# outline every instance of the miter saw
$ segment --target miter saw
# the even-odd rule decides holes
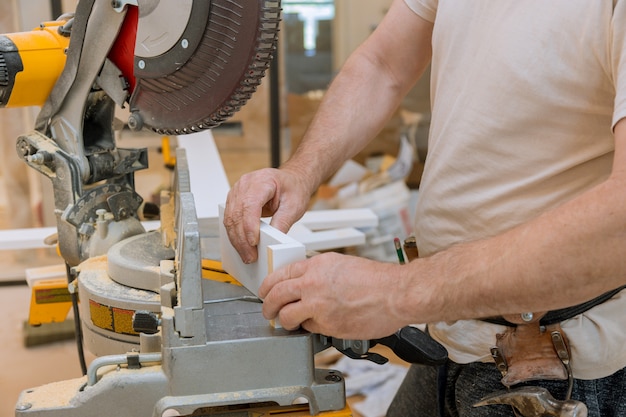
[[[97,357],[89,366],[84,377],[23,391],[16,406],[16,416],[224,416],[324,414],[342,416],[351,414],[346,407],[343,376],[335,371],[315,368],[313,355],[332,346],[355,358],[382,360],[368,349],[377,342],[392,345],[401,356],[413,361],[445,361],[445,351],[422,343],[421,334],[406,328],[382,341],[348,341],[272,326],[262,317],[260,300],[245,288],[223,280],[203,279],[203,259],[219,259],[217,224],[200,224],[196,215],[185,151],[178,151],[173,189],[162,197],[160,230],[146,232],[138,217],[142,202],[134,187],[134,172],[148,167],[147,150],[117,148],[113,129],[116,107],[129,108],[128,126],[134,130],[149,129],[160,134],[186,134],[217,126],[244,105],[264,77],[276,45],[280,16],[280,1],[267,0],[80,0],[75,13],[44,24],[33,32],[5,35],[0,38],[0,106],[43,105],[33,131],[18,138],[17,152],[31,166],[52,180],[60,252],[68,267],[69,289],[78,294],[85,344]]]
[[[246,102],[259,84],[271,60],[277,37],[280,10],[278,1],[213,0],[209,1],[177,0],[80,0],[75,15],[58,22],[52,22],[31,33],[3,36],[4,80],[0,80],[2,106],[37,104],[37,99],[46,98],[33,132],[20,138],[17,145],[19,154],[34,168],[51,178],[53,183],[61,255],[71,267],[102,251],[94,228],[97,210],[104,209],[113,215],[118,235],[107,238],[112,241],[141,232],[135,216],[142,199],[134,193],[134,171],[147,168],[146,149],[122,149],[116,147],[113,123],[115,108],[128,106],[130,113],[127,125],[134,130],[149,129],[162,134],[185,134],[216,126],[229,117]]]

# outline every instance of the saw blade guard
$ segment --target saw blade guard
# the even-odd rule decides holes
[[[280,0],[162,0],[160,1],[138,1],[138,17],[129,12],[124,26],[136,26],[136,33],[122,29],[118,42],[128,42],[128,36],[136,36],[134,46],[133,75],[127,77],[131,88],[129,126],[135,130],[147,128],[161,134],[186,134],[217,126],[237,112],[249,99],[261,82],[272,61],[277,42],[280,17]],[[125,73],[123,64],[115,62]]]

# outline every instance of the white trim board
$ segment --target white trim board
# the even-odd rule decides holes
[[[185,149],[188,163],[191,191],[193,195],[198,219],[218,218],[218,205],[225,203],[230,188],[228,180],[216,145],[211,130],[204,130],[197,133],[186,135],[177,136],[178,146]]]
[[[57,227],[45,227],[43,228],[34,228],[14,229],[0,230],[0,250],[21,250],[30,249],[49,248],[54,246],[44,244],[45,239],[57,233]],[[147,221],[141,223],[147,231],[158,229],[160,226],[160,221]]]
[[[308,251],[321,251],[353,246],[359,246],[366,243],[365,234],[356,228],[366,229],[378,226],[378,216],[370,209],[356,209],[318,210],[309,211],[297,222],[293,226],[287,234],[291,237],[305,245]]]
[[[251,264],[244,264],[238,253],[230,242],[223,224],[224,206],[219,205],[220,251],[223,269],[236,279],[245,287],[258,297],[258,290],[268,273],[292,263],[306,259],[306,249],[304,245],[263,221],[260,225],[260,239],[258,247],[259,256],[257,261]]]

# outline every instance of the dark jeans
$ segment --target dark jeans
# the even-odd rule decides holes
[[[440,373],[439,368],[415,365],[412,366],[391,405],[388,411],[387,417],[440,417],[438,398],[438,374],[442,374],[441,383],[445,382],[444,417],[514,417],[511,406],[495,405],[473,408],[472,405],[484,397],[498,391],[504,391],[505,387],[500,383],[501,375],[493,363],[473,363],[464,365],[448,362],[447,373]],[[626,417],[626,368],[608,377],[595,380],[574,380],[572,399],[584,402],[589,410],[588,417]],[[567,388],[567,381],[540,381],[533,385],[546,387],[557,400],[564,399]]]

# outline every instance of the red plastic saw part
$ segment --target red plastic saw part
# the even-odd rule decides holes
[[[113,45],[108,57],[120,70],[128,83],[129,94],[133,92],[137,82],[134,73],[134,59],[139,13],[138,7],[134,6],[129,6],[123,23],[117,38]]]

